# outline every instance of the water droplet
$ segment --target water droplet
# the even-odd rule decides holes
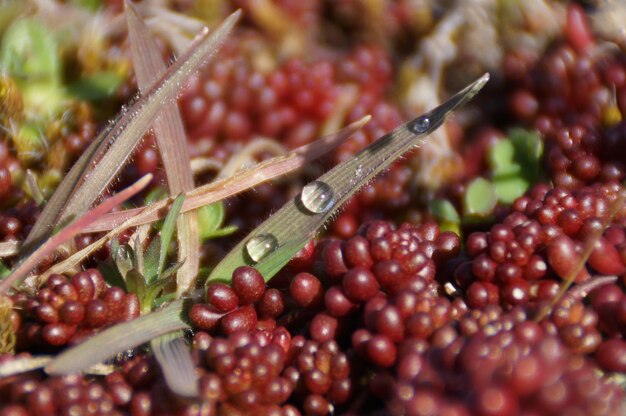
[[[250,257],[254,262],[258,262],[261,260],[277,248],[278,242],[275,236],[271,234],[261,234],[252,238],[246,243],[245,247],[247,252]]]
[[[416,134],[420,134],[425,132],[430,126],[430,119],[427,117],[423,116],[418,118],[411,123],[410,123],[408,127],[410,131]]]
[[[327,183],[320,181],[313,181],[305,186],[302,190],[301,197],[301,201],[306,209],[313,213],[322,213],[328,211],[332,206],[335,201],[334,197],[334,193],[331,187]]]

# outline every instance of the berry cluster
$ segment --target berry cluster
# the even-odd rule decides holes
[[[624,140],[622,114],[625,110],[626,84],[626,63],[621,55],[594,52],[594,48],[578,48],[570,42],[564,42],[555,46],[535,63],[529,62],[529,57],[520,54],[509,56],[505,71],[513,86],[509,98],[509,106],[513,117],[535,127],[544,137],[546,145],[546,164],[556,186],[568,189],[575,189],[595,181],[621,181],[625,175],[623,146]]]
[[[457,326],[448,326],[440,330],[430,346],[411,338],[401,343],[399,359],[393,376],[388,373],[380,374],[371,385],[373,392],[388,401],[388,409],[395,414],[468,414],[493,415],[529,413],[536,414],[561,414],[571,412],[585,414],[619,414],[624,411],[618,387],[600,379],[594,371],[594,366],[584,358],[569,351],[558,339],[544,331],[541,326],[528,320],[520,309],[504,315],[497,309],[483,312],[473,311],[462,317]],[[471,391],[467,391],[467,386],[472,386]]]
[[[75,274],[70,278],[57,274],[51,275],[45,284],[33,298],[23,293],[17,293],[11,297],[16,311],[14,315],[18,340],[17,350],[49,349],[76,343],[94,334],[97,330],[115,323],[131,320],[139,316],[139,302],[136,294],[128,294],[118,287],[108,287],[99,271],[95,269],[88,269]]]
[[[505,306],[520,305],[536,300],[552,298],[560,280],[570,277],[581,260],[582,247],[593,234],[602,227],[622,187],[614,183],[605,185],[586,187],[571,192],[561,188],[550,189],[544,185],[537,185],[526,194],[515,201],[512,211],[498,224],[493,225],[489,232],[476,232],[468,235],[466,249],[471,261],[459,265],[455,272],[456,282],[467,290],[467,301],[470,306],[479,307],[500,302]],[[614,219],[614,224],[599,239],[587,262],[590,269],[602,275],[621,274],[626,267],[620,253],[624,251],[623,241],[618,237],[624,235],[623,222],[624,210],[620,209]],[[589,269],[583,267],[576,277],[577,283],[590,279]]]

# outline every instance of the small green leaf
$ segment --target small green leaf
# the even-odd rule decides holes
[[[238,231],[238,227],[234,225],[230,225],[225,227],[224,227],[217,230],[212,233],[209,238],[216,238],[230,235]]]
[[[518,153],[523,156],[522,161],[525,160],[535,163],[534,162],[540,159],[543,153],[543,141],[539,133],[518,128],[515,128],[508,132],[508,136],[516,149],[516,154]]]
[[[197,210],[198,216],[198,224],[200,232],[200,237],[202,241],[226,235],[236,231],[236,227],[232,227],[221,228],[223,224],[225,216],[225,212],[223,202],[219,202],[204,206]]]
[[[100,263],[98,268],[107,283],[111,286],[119,287],[128,293],[128,288],[127,288],[125,280],[114,265],[109,263]]]
[[[149,284],[156,280],[159,276],[158,277],[159,264],[161,245],[161,240],[160,236],[155,236],[152,240],[149,245],[144,254],[144,273],[147,283]]]
[[[155,301],[162,292],[164,288],[168,285],[173,283],[174,281],[171,275],[170,277],[160,279],[147,286],[146,289],[142,305],[142,311],[147,312],[151,311],[155,306]]]
[[[129,293],[135,293],[139,299],[141,312],[142,313],[150,312],[151,308],[152,299],[147,299],[148,290],[145,281],[145,277],[134,268],[126,273],[126,283]]]
[[[516,199],[524,194],[530,185],[528,181],[522,177],[518,176],[510,176],[512,177],[493,178],[493,184],[499,201],[508,204],[512,204]]]
[[[449,222],[447,221],[442,221],[439,225],[442,232],[447,231],[449,231],[453,232],[459,236],[462,236],[461,232],[460,223]]]
[[[171,266],[164,271],[162,273],[160,277],[161,279],[165,279],[169,278],[175,274],[182,266],[185,262],[179,262]]]
[[[490,215],[495,207],[497,200],[497,196],[493,184],[487,180],[481,177],[480,177],[473,180],[468,186],[463,199],[465,215],[483,217]]]
[[[45,81],[55,83],[60,82],[61,68],[61,63],[57,46],[54,36],[47,30],[46,26],[32,18],[24,18],[16,20],[7,30],[2,39],[2,43],[0,47],[0,62],[4,70],[9,75],[24,81]]]
[[[429,209],[430,213],[442,222],[445,222],[457,224],[460,222],[460,217],[456,209],[453,204],[449,201],[445,199],[434,199],[429,202]]]
[[[176,297],[176,293],[172,292],[162,296],[155,299],[153,303],[153,310],[156,310],[161,307],[161,305],[165,304],[165,303],[173,301]]]
[[[24,82],[20,87],[25,107],[32,113],[46,115],[59,114],[63,112],[66,107],[68,99],[65,88],[55,81],[44,80],[42,81],[32,81]]]
[[[167,256],[167,252],[176,227],[176,222],[184,201],[185,197],[182,193],[175,199],[165,220],[161,232],[161,245],[157,275],[160,276],[164,268]]]
[[[10,274],[11,270],[1,261],[0,262],[0,279],[2,279],[6,277]]]
[[[489,165],[494,176],[518,174],[521,170],[521,166],[515,162],[515,148],[510,140],[504,139],[496,142],[488,149],[487,158]]]
[[[112,96],[123,83],[124,83],[125,79],[122,75],[111,71],[103,71],[85,77],[67,87],[69,93],[75,97],[82,100],[93,101],[101,100]]]

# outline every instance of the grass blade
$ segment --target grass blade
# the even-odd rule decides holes
[[[198,397],[199,393],[198,379],[189,349],[183,336],[182,330],[177,332],[161,336],[152,340],[150,344],[155,357],[159,364],[164,376],[166,382],[171,391],[182,397],[191,398]]]
[[[330,208],[320,212],[312,212],[304,207],[300,195],[286,204],[252,232],[229,253],[216,267],[209,276],[207,283],[217,281],[230,281],[233,270],[242,265],[254,265],[268,280],[289,261],[293,255],[311,239],[340,206],[360,188],[407,151],[422,144],[425,138],[443,124],[444,120],[457,108],[470,100],[484,85],[490,77],[486,74],[435,109],[399,127],[376,141],[347,161],[337,166],[318,178],[316,182],[324,183],[334,194]],[[255,262],[245,246],[254,239],[260,237],[272,239],[267,255]]]
[[[285,174],[302,167],[307,163],[328,152],[346,140],[368,122],[371,117],[366,116],[337,132],[295,150],[287,154],[270,159],[251,168],[238,172],[231,177],[218,180],[188,192],[181,211],[187,212],[221,200],[251,188],[261,183]],[[133,226],[148,223],[165,217],[167,212],[166,207],[172,201],[164,200],[150,206],[150,210],[146,212],[146,207],[121,211],[105,215],[85,229],[84,232],[97,232],[111,230],[126,221],[131,221]]]
[[[234,26],[240,15],[239,10],[228,17],[211,35],[205,29],[194,41],[188,51],[167,70],[152,87],[127,110],[122,112],[117,121],[101,134],[87,149],[64,178],[46,206],[25,242],[23,250],[26,255],[49,236],[54,226],[66,219],[74,217],[86,211],[117,174],[142,136],[158,115],[165,103],[172,101],[188,79],[217,49],[223,42]]]
[[[178,217],[185,198],[184,195],[179,195],[172,205],[161,230],[161,241],[159,259],[157,274],[157,278],[160,278],[166,262],[168,248],[174,233],[176,225],[176,221]]]
[[[82,232],[85,227],[103,214],[124,202],[144,189],[152,179],[152,174],[147,174],[134,184],[106,200],[101,204],[91,210],[64,228],[58,233],[50,238],[42,245],[16,267],[9,276],[0,283],[0,293],[2,293],[11,287],[15,282],[24,277],[34,269],[41,258],[53,252],[60,245],[68,241]]]
[[[103,331],[84,342],[59,354],[45,369],[48,374],[53,375],[69,374],[79,372],[94,365],[113,357],[118,353],[138,346],[156,337],[175,331],[188,328],[188,325],[181,316],[183,301],[178,300],[159,311],[148,314],[131,321],[117,325]]]
[[[170,197],[194,189],[193,173],[191,169],[186,137],[180,112],[175,101],[171,100],[164,107],[161,113],[154,122],[154,132],[167,180]],[[161,56],[160,51],[148,28],[131,2],[126,1],[126,14],[131,50],[131,54],[139,88],[142,93],[157,81],[157,75],[166,70],[166,66]],[[189,212],[182,215],[177,219],[179,248],[178,253],[178,262],[184,262],[178,273],[177,286],[177,291],[180,295],[193,286],[199,268],[199,259],[200,243],[197,219],[197,213]]]

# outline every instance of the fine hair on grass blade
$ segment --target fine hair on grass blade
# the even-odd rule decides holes
[[[216,52],[217,48],[222,44],[234,26],[241,13],[237,11],[229,16],[216,30],[210,33],[206,29],[194,40],[188,51],[169,67],[154,85],[133,104],[119,115],[117,121],[95,139],[69,171],[47,204],[24,244],[23,250],[25,254],[29,253],[50,234],[54,226],[66,219],[77,216],[86,211],[117,174],[122,167],[141,138],[160,112],[164,104],[172,101],[184,86],[191,75]]]
[[[337,209],[359,189],[410,149],[421,145],[426,137],[442,125],[444,121],[453,111],[476,95],[489,79],[489,75],[485,74],[479,79],[433,110],[399,127],[376,141],[347,161],[335,167],[303,188],[302,193],[286,204],[252,232],[229,253],[214,269],[207,280],[206,285],[216,281],[230,281],[233,270],[242,265],[254,265],[268,280],[289,261],[318,231]]]
[[[194,189],[193,174],[191,170],[189,153],[187,147],[187,141],[182,119],[177,104],[174,100],[170,100],[163,107],[162,113],[157,117],[154,123],[154,132],[166,175],[170,197]],[[159,73],[166,71],[166,66],[161,56],[160,51],[148,28],[133,5],[128,0],[124,3],[129,33],[130,49],[139,88],[143,94],[157,79]],[[197,214],[192,211],[182,215],[177,219],[178,237],[178,261],[184,263],[178,272],[177,279],[177,293],[182,294],[193,286],[199,267],[199,259],[200,243],[197,218]]]
[[[24,277],[34,269],[41,258],[53,252],[60,245],[68,241],[77,235],[84,231],[82,229],[96,218],[116,207],[141,191],[151,182],[152,175],[148,174],[132,185],[111,197],[82,216],[65,227],[39,247],[29,256],[19,263],[9,276],[0,283],[0,293],[4,292],[12,286],[15,282]]]
[[[181,397],[192,398],[198,397],[199,393],[198,379],[190,352],[182,331],[176,331],[176,332],[164,335],[151,340],[150,345],[156,359],[159,364],[165,380],[170,390]]]
[[[183,308],[183,300],[177,300],[161,310],[141,316],[134,320],[116,325],[103,331],[74,347],[67,349],[57,356],[45,369],[48,374],[53,375],[69,374],[79,372],[96,364],[114,357],[119,352],[134,348],[157,337],[171,332],[188,328],[189,326],[183,319],[181,315]]]
[[[346,140],[368,122],[371,117],[367,116],[347,126],[335,133],[324,137],[284,155],[275,157],[250,168],[237,172],[231,177],[220,179],[186,193],[186,197],[181,212],[187,212],[224,199],[251,188],[261,183],[285,174],[302,167],[307,163],[328,152]],[[164,218],[167,213],[166,207],[172,201],[166,200],[150,205],[150,210],[146,212],[145,207],[126,210],[108,214],[99,219],[84,230],[85,233],[111,230],[126,221],[132,221],[132,225],[140,225]]]

